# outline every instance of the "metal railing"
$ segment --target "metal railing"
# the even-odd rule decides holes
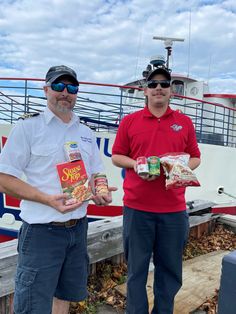
[[[134,97],[133,89],[139,91],[142,89],[138,87],[82,82],[80,82],[80,88],[74,110],[75,113],[80,116],[81,120],[97,131],[102,131],[115,132],[121,119],[129,113],[143,108],[145,100],[144,97]],[[191,118],[195,126],[198,142],[218,145],[236,147],[236,109],[224,106],[222,104],[209,102],[180,95],[174,95],[170,103],[172,108],[180,110]],[[15,123],[24,113],[32,113],[42,111],[46,104],[46,99],[43,90],[44,80],[38,79],[0,78],[0,123]]]

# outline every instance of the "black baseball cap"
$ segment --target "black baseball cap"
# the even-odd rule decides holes
[[[79,85],[79,81],[78,83],[76,72],[72,69],[64,65],[59,65],[61,66],[52,66],[48,71],[46,75],[46,83],[52,83],[60,77],[63,76],[68,76],[73,79],[73,82],[77,84],[75,85]]]
[[[167,68],[166,68],[161,67],[157,68],[152,71],[148,74],[146,79],[147,81],[151,80],[153,76],[157,74],[161,74],[165,76],[167,79],[167,80],[171,81],[171,75]]]

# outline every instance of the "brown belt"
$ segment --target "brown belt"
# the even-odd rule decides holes
[[[69,228],[72,227],[76,226],[80,219],[71,219],[71,220],[64,222],[51,222],[50,225],[60,226]]]

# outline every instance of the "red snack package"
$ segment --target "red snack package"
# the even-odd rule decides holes
[[[190,186],[200,186],[200,184],[196,176],[193,172],[188,166],[188,162],[190,157],[190,155],[185,153],[169,153],[164,155],[160,158],[161,164],[164,170],[166,177],[166,189],[167,189]]]

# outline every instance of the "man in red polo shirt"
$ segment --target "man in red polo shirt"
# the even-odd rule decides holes
[[[174,298],[182,284],[182,255],[187,240],[189,228],[188,214],[186,213],[185,188],[170,189],[166,190],[164,173],[162,169],[159,177],[152,176],[147,178],[141,177],[137,173],[136,159],[141,156],[160,156],[167,153],[180,152],[187,152],[190,156],[188,166],[193,170],[200,165],[200,154],[193,124],[190,118],[179,112],[173,110],[169,107],[171,75],[167,69],[162,67],[156,69],[149,73],[144,91],[147,101],[144,109],[128,115],[121,121],[112,150],[112,158],[113,164],[126,169],[124,184],[124,206],[123,229],[125,255],[128,265],[127,298],[126,314],[148,314],[148,302],[146,290],[146,284],[150,260],[153,253],[154,275],[154,305],[151,314],[173,314]]]

